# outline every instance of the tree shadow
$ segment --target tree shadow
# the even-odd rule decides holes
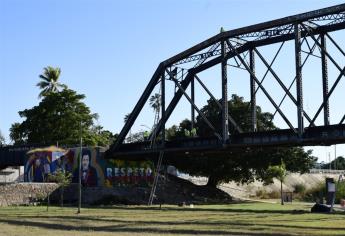
[[[234,232],[223,230],[205,230],[183,229],[160,229],[156,227],[147,227],[143,228],[137,227],[130,227],[126,224],[119,225],[101,226],[81,226],[63,225],[40,222],[37,222],[25,220],[25,221],[5,219],[0,219],[0,222],[8,224],[17,226],[36,227],[42,228],[50,230],[77,231],[88,231],[101,232],[124,233],[141,233],[164,234],[175,234],[179,235],[184,234],[214,235],[242,235],[257,236],[272,235],[289,236],[294,234],[278,233],[269,233],[247,232]]]
[[[307,230],[327,230],[325,231],[334,230],[345,231],[345,227],[332,227],[312,226],[290,225],[284,224],[284,222],[293,222],[291,221],[285,220],[279,224],[259,223],[258,222],[252,223],[237,221],[218,220],[218,221],[201,220],[177,221],[168,221],[146,220],[132,220],[110,219],[105,219],[99,216],[95,217],[85,216],[62,216],[40,217],[36,216],[36,220],[39,219],[45,219],[49,218],[54,219],[59,219],[62,221],[66,220],[73,221],[86,221],[103,222],[108,223],[117,224],[116,227],[119,227],[119,225],[126,225],[124,226],[133,225],[159,225],[166,226],[195,225],[215,227],[226,226],[237,227],[235,226],[252,227],[249,229],[253,230],[253,227],[260,227],[255,230],[264,229],[261,227],[280,228],[287,228]],[[27,221],[18,221],[21,222],[29,222]],[[32,223],[37,223],[36,221]],[[0,222],[2,221],[0,218]]]
[[[246,213],[267,214],[306,214],[311,212],[304,210],[279,210],[273,210],[267,209],[269,210],[261,209],[245,209],[231,208],[227,209],[207,208],[199,208],[177,207],[170,207],[166,208],[163,206],[162,208],[158,206],[149,207],[139,206],[134,207],[118,206],[103,206],[100,208],[105,209],[123,210],[136,211],[171,211],[171,210],[175,211],[190,212],[212,212],[233,213]]]

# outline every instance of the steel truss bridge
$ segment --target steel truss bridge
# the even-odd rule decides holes
[[[285,145],[291,146],[328,145],[345,142],[345,115],[335,124],[330,124],[330,117],[329,100],[344,74],[345,69],[344,65],[340,65],[328,49],[327,45],[332,44],[342,56],[345,56],[344,50],[329,33],[342,30],[345,26],[345,4],[334,6],[232,30],[222,32],[160,63],[121,131],[117,140],[106,153],[109,158],[122,156],[151,155],[163,150],[167,153],[181,154],[211,152],[228,152],[237,148]],[[239,124],[228,111],[228,91],[227,64],[230,59],[236,62],[235,66],[248,72],[250,91],[251,132],[243,132]],[[165,125],[182,97],[186,98],[191,106],[191,119],[193,127],[195,120],[195,111],[214,133],[214,137],[204,138],[199,137],[170,141],[165,140]],[[124,143],[125,138],[156,86],[160,86],[161,92],[161,118],[153,130],[147,142],[129,143]],[[302,70],[304,65],[310,56],[314,56],[317,49],[320,53],[322,88],[319,92],[322,101],[315,114],[308,114],[304,108],[303,97],[303,85]],[[275,114],[279,114],[289,128],[271,131],[257,131],[256,94],[260,89],[275,109]],[[213,125],[195,104],[195,83],[199,84],[218,105],[222,115],[222,132],[218,133]],[[279,74],[272,66],[283,45],[288,41],[294,42],[294,67],[290,69],[295,72],[295,76],[290,85],[284,84]],[[199,77],[199,73],[219,64],[221,65],[221,76],[222,98],[219,102]],[[274,79],[285,92],[283,99],[279,102],[272,98],[268,89],[263,85],[263,81],[268,73],[272,75]],[[280,107],[285,99],[291,100],[294,106],[289,109],[295,109],[297,118],[296,128]],[[280,46],[272,61],[267,60],[259,51],[258,47],[276,45]],[[171,101],[166,105],[166,81],[172,81],[177,89]],[[329,84],[328,73],[328,63],[334,64],[338,75],[333,84]],[[258,58],[265,67],[266,72],[264,78],[259,78],[256,73],[255,62]],[[319,117],[321,112],[323,116],[323,124],[317,126],[315,121]],[[159,135],[161,141],[152,146],[150,141]],[[233,126],[237,132],[229,135],[229,126]],[[302,53],[308,54],[302,61]],[[302,46],[308,49],[303,51]],[[190,92],[186,91],[190,86]]]

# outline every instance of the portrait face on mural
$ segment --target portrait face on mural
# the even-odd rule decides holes
[[[41,162],[39,158],[38,157],[35,161],[35,166],[38,167],[40,166]]]
[[[82,156],[82,170],[84,171],[88,170],[90,162],[90,158],[88,154],[86,154]]]

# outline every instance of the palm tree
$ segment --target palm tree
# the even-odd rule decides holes
[[[129,118],[131,114],[132,113],[129,113],[125,115],[124,120],[125,125],[129,119]],[[130,144],[132,141],[132,139],[131,128],[129,131],[129,136],[127,140]]]
[[[50,66],[43,68],[43,74],[40,74],[39,77],[42,80],[35,86],[38,86],[41,90],[39,97],[40,98],[49,94],[49,93],[53,93],[58,92],[60,88],[66,88],[67,86],[63,84],[59,83],[59,77],[61,73],[61,69],[57,67],[58,68],[56,68]]]
[[[154,110],[159,112],[160,110],[161,101],[161,97],[159,93],[156,93],[150,97],[149,102],[149,103]]]
[[[127,123],[128,120],[131,114],[132,113],[129,113],[125,115],[124,119],[124,123]]]
[[[3,135],[2,134],[1,129],[0,131],[0,147],[4,145],[5,145],[5,139]]]
[[[149,102],[150,105],[153,109],[155,113],[154,127],[158,122],[159,120],[160,109],[161,103],[161,95],[157,93],[156,93],[150,97]]]

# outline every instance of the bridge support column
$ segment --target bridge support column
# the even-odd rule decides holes
[[[321,34],[321,48],[322,46],[321,53],[322,73],[323,94],[324,110],[324,124],[325,126],[330,124],[329,113],[329,102],[327,98],[328,92],[328,70],[327,59],[325,51],[327,50],[326,47],[326,39],[324,34]]]
[[[191,98],[193,103],[195,103],[195,78],[194,75],[191,81]],[[193,105],[191,105],[191,129],[195,128],[195,111]]]
[[[303,109],[303,93],[302,76],[301,55],[301,32],[299,28],[299,24],[295,24],[294,26],[295,40],[295,55],[296,73],[296,77],[297,97],[297,112],[298,130],[298,134],[301,138],[304,132]]]
[[[228,141],[229,137],[228,117],[228,100],[227,81],[227,68],[226,49],[226,44],[225,40],[222,40],[221,45],[221,50],[222,60],[221,65],[222,85],[222,134],[223,144],[224,144]]]
[[[165,88],[165,71],[163,71],[161,79],[161,120],[165,120]],[[162,146],[164,149],[165,145],[165,121],[162,126],[162,132],[161,130],[162,140]]]
[[[250,60],[250,69],[253,73],[254,74],[250,74],[250,84],[251,102],[251,123],[252,121],[251,127],[253,132],[257,131],[257,123],[256,104],[256,86],[254,78],[255,70],[255,57],[254,50],[252,49],[249,50]]]

